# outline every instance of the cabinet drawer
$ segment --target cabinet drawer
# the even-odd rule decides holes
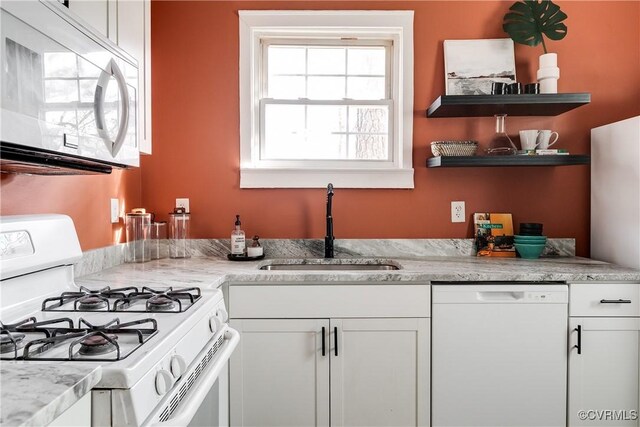
[[[616,283],[618,284],[592,283],[574,283],[570,285],[570,316],[640,316],[640,284]]]
[[[328,284],[318,285],[308,284],[300,285],[274,285],[270,284],[256,285],[231,284],[229,288],[229,313],[231,318],[296,318],[365,317],[430,317],[430,286],[425,284],[413,285],[332,285]]]

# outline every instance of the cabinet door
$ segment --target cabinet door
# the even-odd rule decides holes
[[[236,426],[329,426],[329,368],[328,335],[329,320],[323,319],[292,319],[280,320],[274,319],[238,320],[232,319],[230,325],[241,333],[241,339],[230,361],[230,424]],[[322,355],[323,327],[325,332],[325,356]]]
[[[569,391],[569,411],[568,418],[570,426],[640,426],[638,416],[640,397],[639,389],[640,379],[640,318],[572,318],[570,322]],[[577,347],[580,334],[580,355]]]
[[[118,5],[117,43],[120,47],[136,59],[138,63],[138,115],[137,120],[140,145],[140,151],[149,154],[151,153],[151,115],[150,80],[151,76],[150,49],[150,0],[119,0]]]
[[[110,34],[108,32],[109,0],[70,0],[68,4],[69,11],[70,10],[102,35],[106,37]]]
[[[430,408],[430,319],[424,318],[388,319],[331,319],[330,340],[331,362],[331,423],[332,427],[343,426],[429,426]]]

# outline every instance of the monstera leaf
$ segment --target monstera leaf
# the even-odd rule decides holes
[[[544,40],[543,35],[552,40],[561,40],[567,35],[567,27],[563,22],[568,16],[560,10],[560,7],[549,0],[525,0],[514,3],[510,8],[510,12],[504,15],[503,27],[504,31],[517,43],[534,46],[542,43],[544,51],[547,54],[547,50]]]

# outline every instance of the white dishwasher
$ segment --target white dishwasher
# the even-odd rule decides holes
[[[567,345],[568,323],[568,286],[561,284],[520,283],[518,284],[501,283],[477,284],[444,284],[432,286],[432,427],[528,426],[545,427],[566,425]]]

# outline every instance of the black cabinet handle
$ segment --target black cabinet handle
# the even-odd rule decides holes
[[[338,332],[337,327],[334,327],[334,336],[335,352],[335,356],[338,356]]]
[[[582,347],[581,338],[582,333],[582,329],[581,325],[579,325],[573,330],[578,332],[577,340],[577,344],[573,347],[577,349],[577,353],[580,354],[581,354]]]
[[[629,304],[633,301],[629,300],[622,300],[624,299],[612,300],[603,299],[599,301],[601,302],[599,303],[606,304]]]
[[[325,356],[325,333],[326,331],[324,325],[322,328],[322,356]]]

